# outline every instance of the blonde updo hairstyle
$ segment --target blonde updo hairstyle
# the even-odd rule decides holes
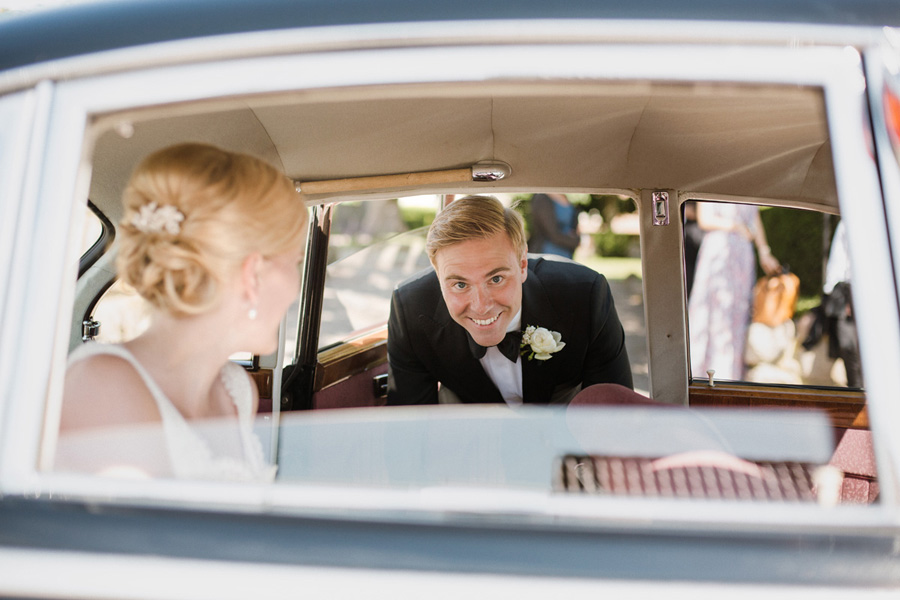
[[[224,282],[236,273],[247,256],[256,251],[266,257],[286,252],[301,243],[305,235],[307,211],[293,184],[284,174],[258,158],[197,143],[185,143],[160,150],[145,158],[133,173],[123,197],[124,215],[119,229],[120,239],[117,267],[120,278],[156,308],[176,316],[197,315],[212,309],[220,300]],[[136,228],[135,219],[142,209],[152,203],[159,207],[172,206],[184,216],[176,233]]]

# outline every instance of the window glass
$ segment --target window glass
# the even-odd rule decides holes
[[[404,490],[422,488],[423,496],[446,497],[440,486],[460,488],[494,487],[511,490],[594,492],[599,500],[622,491],[636,496],[655,494],[656,487],[623,489],[632,474],[672,471],[672,479],[698,473],[697,468],[719,468],[760,481],[769,477],[758,470],[763,462],[801,463],[811,468],[829,463],[833,447],[833,432],[826,417],[813,410],[787,415],[782,412],[656,408],[626,406],[636,399],[627,395],[624,406],[578,405],[527,406],[508,411],[506,406],[431,407],[335,411],[295,410],[281,414],[277,453],[279,482],[305,484],[372,485]],[[429,266],[424,247],[425,231],[443,199],[433,196],[344,203],[336,206],[332,222],[319,347],[324,349],[387,321],[392,289],[404,279]],[[583,194],[528,193],[499,195],[504,203],[517,206],[526,219],[531,251],[578,261],[606,275],[625,331],[636,391],[648,395],[649,389],[639,230],[634,202],[627,197]],[[798,211],[751,207],[769,235],[759,247],[771,246],[771,254],[795,273],[802,273],[790,322],[799,331],[799,319],[823,301],[827,247],[836,219]],[[122,341],[140,333],[148,312],[133,292],[117,285],[110,289],[94,309],[104,341]],[[804,274],[816,269],[801,268],[800,251],[790,246],[799,235],[774,234],[779,224],[791,234],[810,229],[802,218],[818,219],[818,282]],[[313,385],[354,383],[347,370],[330,377],[323,360],[306,373]],[[751,244],[746,304],[741,317],[748,324],[752,313],[752,288],[760,274]],[[359,389],[372,395],[374,362],[363,356]],[[710,278],[696,277],[693,291],[710,288]],[[659,488],[662,496],[684,495],[683,488]],[[697,488],[695,497],[714,497],[718,491]],[[700,329],[701,310],[691,317],[691,330]],[[223,447],[236,439],[229,422]],[[560,228],[556,234],[538,230],[544,223]],[[602,478],[610,472],[629,473],[628,478]],[[205,438],[213,445],[221,442],[211,431]],[[808,484],[801,499],[811,500],[812,489]],[[750,220],[746,231],[763,231]],[[701,245],[714,235],[706,231]],[[742,344],[738,354],[744,361],[745,349]],[[725,279],[735,280],[733,268]]]
[[[395,286],[417,272],[430,266],[425,250],[427,229],[440,205],[440,196],[417,196],[390,200],[343,203],[337,206],[333,217],[319,347],[326,348],[372,328],[384,325],[389,316],[391,294]],[[505,205],[515,207],[524,218],[530,253],[579,262],[605,275],[610,284],[619,317],[623,324],[636,390],[648,394],[649,375],[644,317],[638,218],[635,203],[628,197],[584,194],[522,194],[496,194]]]
[[[649,394],[649,369],[644,311],[639,229],[639,221],[635,203],[630,197],[614,195],[576,194],[519,194],[514,196],[514,202],[524,216],[528,238],[529,252],[562,256],[583,264],[604,275],[609,282],[619,318],[623,325],[635,389],[644,394]],[[570,242],[565,238],[574,234],[574,240]]]
[[[150,323],[151,312],[150,305],[130,286],[117,279],[102,295],[95,304],[91,318],[99,324],[95,340],[104,343],[120,343],[133,339],[145,331]],[[289,329],[286,344],[286,361],[290,358],[290,350],[295,346],[296,332],[297,307],[299,303],[295,301],[288,313],[288,323],[294,322],[293,330]],[[249,352],[234,353],[230,358],[247,366],[254,364],[254,355]]]
[[[328,347],[362,332],[386,324],[389,314],[391,293],[398,283],[430,265],[424,247],[427,229],[440,205],[440,196],[429,195],[387,200],[342,203],[335,208],[331,230],[322,319],[319,341],[320,348]]]
[[[712,370],[715,379],[782,384],[862,387],[857,341],[849,295],[850,276],[843,230],[839,217],[811,211],[751,205],[708,202],[688,202],[685,207],[685,256],[689,314],[691,367],[692,377],[706,379]]]
[[[100,323],[99,330],[95,340],[104,343],[120,343],[135,338],[146,330],[150,323],[150,305],[131,287],[118,279],[101,297],[96,304],[91,318]],[[232,360],[251,363],[254,357],[248,352],[240,352],[231,356]]]
[[[120,343],[135,338],[146,330],[150,319],[150,311],[148,303],[130,286],[118,280],[105,291],[96,304],[91,317],[101,324],[96,340],[105,343]]]
[[[642,269],[640,247],[639,222],[636,204],[631,198],[616,195],[566,194],[570,202],[578,207],[578,228],[580,243],[574,253],[573,259],[603,274],[609,282],[619,318],[624,328],[626,345],[632,372],[635,391],[649,396],[649,370],[643,294]],[[530,223],[530,245],[536,229],[533,217]]]

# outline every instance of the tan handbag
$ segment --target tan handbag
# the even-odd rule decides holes
[[[799,289],[799,279],[794,273],[783,273],[778,275],[761,277],[755,285],[753,292],[753,322],[762,323],[771,327],[775,327],[792,318],[795,310]]]

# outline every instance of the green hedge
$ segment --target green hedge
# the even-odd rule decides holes
[[[800,278],[800,296],[817,296],[821,294],[823,282],[823,258],[827,259],[827,245],[823,241],[823,230],[827,231],[829,241],[837,218],[817,212],[769,207],[760,209],[760,214],[772,254]],[[758,267],[758,275],[763,276],[761,271]]]
[[[604,257],[627,257],[631,256],[631,250],[635,242],[635,236],[624,234],[618,234],[606,231],[593,235],[593,239],[596,255]]]
[[[400,207],[400,215],[402,220],[409,230],[413,230],[425,227],[430,226],[436,215],[436,210],[425,207]]]

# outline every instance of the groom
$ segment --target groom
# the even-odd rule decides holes
[[[426,247],[433,268],[402,283],[393,293],[388,332],[389,387],[388,405],[432,404],[449,400],[464,403],[567,403],[581,388],[598,383],[617,383],[633,389],[632,375],[625,347],[625,336],[605,277],[580,264],[527,257],[524,230],[520,216],[491,196],[469,196],[456,200],[439,213],[429,230]]]

